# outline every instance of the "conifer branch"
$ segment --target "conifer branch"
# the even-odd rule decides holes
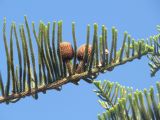
[[[96,90],[94,91],[100,99],[98,102],[99,102],[102,107],[107,111],[103,112],[103,114],[99,115],[98,114],[98,119],[101,120],[106,120],[110,119],[112,120],[117,119],[128,120],[132,119],[137,120],[145,119],[143,120],[156,120],[160,119],[160,111],[159,107],[160,101],[159,102],[160,92],[160,83],[158,82],[156,83],[158,92],[159,93],[155,94],[153,87],[149,87],[151,88],[147,91],[145,88],[143,91],[138,90],[134,91],[133,92],[133,88],[127,87],[125,87],[117,83],[115,83],[108,81],[105,80],[104,82],[96,81],[94,81],[94,83],[98,90]]]
[[[6,54],[7,60],[7,82],[4,86],[3,78],[0,73],[0,90],[1,92],[0,103],[5,102],[8,104],[9,102],[14,103],[18,101],[22,98],[26,96],[33,96],[36,100],[38,97],[38,93],[41,92],[45,93],[48,90],[52,89],[61,90],[62,86],[68,83],[73,83],[77,85],[80,79],[84,80],[89,83],[92,83],[95,78],[101,73],[108,71],[112,71],[116,66],[122,65],[135,59],[139,59],[145,55],[151,54],[151,55],[159,53],[159,39],[153,39],[160,35],[159,34],[152,37],[150,37],[150,43],[146,40],[140,40],[136,41],[132,38],[125,31],[123,43],[120,49],[117,49],[118,31],[114,26],[112,32],[112,43],[110,48],[107,39],[108,36],[106,27],[102,24],[102,33],[98,36],[98,26],[95,22],[93,36],[92,45],[90,45],[90,25],[87,26],[87,38],[85,44],[78,49],[77,50],[77,45],[75,29],[75,23],[72,23],[72,33],[74,45],[74,49],[69,42],[64,41],[62,35],[62,21],[58,21],[58,28],[56,32],[56,22],[53,22],[51,38],[50,37],[50,23],[45,24],[41,20],[39,25],[38,32],[36,32],[34,22],[32,22],[32,31],[31,33],[26,15],[25,18],[25,26],[21,25],[19,28],[20,38],[18,36],[16,25],[15,23],[12,23],[10,34],[10,50],[8,46],[6,34],[6,19],[4,19],[3,31],[3,35]],[[18,54],[18,60],[19,66],[15,66],[14,53],[13,49],[14,45],[13,42],[15,37],[16,41],[16,45]],[[32,33],[34,37],[37,44],[38,52],[38,58],[36,58],[34,49],[33,44]],[[117,92],[117,89],[114,93],[116,96]],[[55,34],[58,34],[56,39]],[[35,60],[38,59],[38,63]],[[37,63],[38,67],[36,70]],[[111,50],[107,49],[111,48]]]

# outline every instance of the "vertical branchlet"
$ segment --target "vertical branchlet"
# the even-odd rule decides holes
[[[105,66],[106,62],[105,64],[106,58],[105,50],[108,49],[106,48],[107,46],[106,47],[107,43],[106,39],[105,36],[106,38],[105,33],[106,35],[105,30],[105,26],[103,24],[102,29],[102,38],[101,36],[102,42],[102,66]]]
[[[57,60],[57,57],[55,45],[55,33],[56,25],[56,21],[53,22],[52,31],[52,47],[53,57],[53,61],[55,61],[55,65],[56,71],[55,73],[57,81],[58,80],[60,76],[60,72],[59,74],[60,70],[59,72],[59,66],[58,68],[59,64]]]
[[[104,39],[105,50],[109,50],[108,49],[108,44],[107,40],[108,36],[107,28],[104,28]],[[110,55],[106,54],[106,56],[105,60],[106,58],[105,62],[106,60],[105,64],[107,67],[109,60],[108,61],[109,57],[109,56]],[[103,35],[101,36],[103,37]],[[107,51],[105,51],[105,52],[106,52]],[[102,39],[103,39],[103,38],[102,38]]]
[[[42,46],[47,44],[44,42],[46,42],[45,33],[45,26],[43,22],[39,23],[42,25],[40,25],[41,39],[41,45],[42,59],[42,64],[44,64],[43,69],[43,73],[45,74],[45,67],[44,66],[46,66],[47,71],[47,75],[44,82],[46,84],[50,83],[52,79],[52,76],[50,68],[49,61],[50,60],[48,56],[48,49],[47,52],[46,50],[46,46],[45,46],[45,51],[44,48],[44,47]],[[46,51],[46,52],[45,54],[45,52]]]
[[[38,34],[40,49],[40,57],[42,65],[42,72],[43,70],[42,81],[41,79],[40,84],[47,84],[48,82],[47,76],[46,73],[46,64],[45,66],[46,62],[46,58],[44,52],[43,40],[44,41],[43,39],[45,38],[43,37],[44,35],[42,28],[43,27],[42,23],[43,25],[42,20],[39,25],[39,34]]]
[[[83,62],[87,62],[86,66],[85,64],[84,67],[84,71],[88,70],[89,62],[88,62],[90,58],[90,56],[88,56],[89,43],[90,37],[90,25],[88,23],[87,27],[87,31],[86,40],[86,45],[84,58]]]
[[[23,65],[23,86],[22,84],[23,88],[22,86],[24,92],[25,90],[26,92],[26,55],[24,43],[22,30],[21,25],[19,29],[21,40],[23,53],[23,62],[24,60]]]
[[[24,18],[25,18],[25,23],[28,35],[29,44],[30,52],[32,63],[34,75],[35,87],[36,90],[38,87],[37,76],[36,72],[36,68],[35,59],[34,52],[32,44],[32,41],[30,33],[30,29],[28,23],[26,15]],[[38,98],[38,97],[37,93],[35,96]]]
[[[120,62],[122,62],[123,54],[125,46],[125,44],[127,36],[127,32],[124,33],[124,38],[122,46],[120,53],[119,63]]]
[[[47,38],[48,39],[47,33],[48,29],[46,25],[45,27],[44,23],[42,26],[43,36],[44,44],[45,48],[46,62],[46,66],[48,70],[48,75],[49,77],[48,82],[51,83],[52,82],[54,78],[52,77],[55,75],[52,74],[53,70],[53,67],[51,62],[51,58],[49,52],[49,48],[47,40],[48,42]]]
[[[134,45],[135,41],[136,40],[132,39],[132,56],[136,55],[135,54],[135,43]]]
[[[130,56],[130,47],[131,37],[132,36],[128,35],[128,39],[127,52],[127,58],[131,57]]]
[[[13,54],[13,38],[12,40],[13,34],[13,23],[12,23],[10,31],[10,63],[11,67],[12,81],[12,93],[15,94],[16,92],[16,84],[15,81],[16,83],[15,78],[15,72],[14,67]]]
[[[99,48],[100,58],[99,67],[103,65],[104,65],[105,58],[105,54],[102,53],[104,53],[103,48],[104,50],[104,45],[102,39],[102,35],[100,35],[99,40]]]
[[[0,90],[3,97],[5,97],[4,85],[3,82],[1,72],[0,73]]]
[[[18,94],[20,91],[20,85],[18,75],[18,66],[16,66],[15,79],[16,90]]]
[[[14,30],[14,34],[16,41],[17,50],[18,54],[19,68],[19,92],[22,92],[22,59],[20,47],[17,33],[16,28],[15,22],[13,28]]]
[[[6,18],[4,18],[3,29],[3,37],[5,48],[6,55],[7,59],[7,82],[5,88],[5,96],[8,96],[9,95],[10,87],[10,58],[9,51],[7,43],[6,32]],[[8,102],[7,101],[7,103],[8,103]]]
[[[28,72],[26,73],[28,73],[27,76],[28,80],[27,81],[28,88],[28,92],[31,92],[31,73],[30,69],[31,71],[30,65],[30,61],[29,56],[27,43],[24,29],[24,28],[23,24],[21,27],[22,31],[22,35],[24,43],[24,47],[26,55],[26,59]]]
[[[95,62],[97,68],[98,64],[99,66],[99,57],[98,48],[99,50],[98,45],[98,32],[97,34],[98,30],[98,24],[97,27],[97,32],[95,34],[95,49],[96,61],[95,60],[96,64]]]
[[[112,41],[111,46],[110,55],[109,64],[112,64],[113,58],[112,57],[114,49],[115,45],[114,47],[115,43],[115,27],[112,27]]]
[[[142,51],[142,42],[140,41],[138,41],[138,57],[139,55],[138,59],[142,58],[141,57]]]
[[[63,67],[63,63],[61,55],[59,46],[60,46],[61,41],[62,43],[62,21],[59,21],[58,24],[58,36],[57,40],[58,38],[57,43],[57,52],[59,60],[60,69],[61,77],[64,77]]]
[[[41,71],[42,67],[41,54],[41,53],[40,49],[41,51],[40,46],[39,37],[37,35],[35,28],[34,22],[32,22],[32,28],[35,39],[38,47],[38,59],[39,73],[39,81],[37,81],[38,83],[37,84],[41,83],[39,84],[43,83],[41,82],[42,80],[42,69]]]
[[[74,52],[73,65],[73,74],[75,74],[76,68],[76,64],[77,54],[76,50],[77,52],[77,42],[75,32],[75,24],[76,23],[72,22],[72,34],[74,46],[74,50],[75,54]]]
[[[116,53],[117,51],[117,43],[118,31],[119,30],[115,29],[114,34],[114,62],[116,62],[117,57],[118,57]]]
[[[49,48],[49,55],[51,60],[52,67],[51,67],[52,70],[51,71],[52,72],[53,81],[55,81],[57,79],[57,74],[56,73],[55,61],[53,57],[52,48],[51,48],[51,44],[50,44],[50,22],[48,22],[48,24],[47,24],[47,30],[46,31],[47,31],[47,44]],[[53,70],[53,71],[52,71]]]
[[[89,70],[88,73],[90,74],[92,71],[91,70],[93,66],[94,57],[96,45],[96,41],[97,33],[98,26],[95,22],[94,27],[94,33],[93,37],[92,48],[90,60],[89,62],[90,62],[89,66]]]

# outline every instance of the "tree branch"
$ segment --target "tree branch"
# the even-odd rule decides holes
[[[139,58],[139,55],[138,54],[132,57],[128,58],[127,58],[121,61],[122,62],[113,63],[112,65],[103,67],[95,68],[92,69],[91,73],[88,73],[88,71],[78,74],[75,74],[71,76],[63,78],[64,79],[58,80],[55,82],[51,83],[47,85],[42,85],[37,88],[38,89],[32,88],[31,91],[26,91],[19,93],[11,94],[7,96],[1,96],[0,99],[0,103],[1,103],[12,100],[17,99],[24,98],[22,97],[34,95],[36,93],[42,92],[47,90],[56,89],[68,83],[73,83],[79,81],[81,79],[86,78],[91,75],[93,74],[100,73],[98,72],[106,70],[111,67],[115,67],[119,65],[126,64],[124,63],[129,62],[137,58]],[[143,56],[147,54],[151,54],[153,52],[149,52],[147,51],[143,53],[142,52],[142,56]]]

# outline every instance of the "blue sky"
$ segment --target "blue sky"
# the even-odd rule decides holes
[[[45,22],[56,20],[63,20],[63,37],[65,40],[72,41],[71,24],[74,20],[76,23],[76,34],[78,45],[84,44],[86,37],[86,25],[89,24],[91,25],[91,29],[93,29],[93,23],[97,22],[100,28],[103,24],[107,26],[110,35],[111,30],[112,26],[116,26],[119,34],[118,39],[120,44],[123,40],[122,36],[124,31],[127,30],[129,34],[136,39],[141,38],[146,38],[152,35],[157,33],[156,29],[156,25],[160,23],[160,17],[159,13],[160,9],[160,0],[109,0],[81,0],[77,1],[73,0],[26,0],[11,0],[0,0],[0,36],[1,44],[0,48],[1,54],[1,60],[0,69],[2,73],[4,80],[6,80],[6,66],[4,46],[2,37],[2,33],[3,17],[7,17],[7,30],[9,35],[9,27],[13,19],[18,25],[24,23],[23,15],[27,15],[29,21],[31,26],[31,21],[35,21],[36,27],[41,19]],[[44,120],[97,120],[97,114],[103,111],[97,101],[98,99],[93,91],[95,88],[94,86],[81,81],[79,86],[77,86],[70,84],[64,86],[62,92],[52,91],[48,91],[46,95],[40,94],[39,99],[36,101],[29,97],[23,99],[17,103],[8,105],[2,104],[0,106],[0,116],[1,120]],[[105,79],[113,81],[117,81],[123,85],[131,86],[135,89],[141,89],[148,88],[152,85],[155,86],[156,81],[159,81],[158,73],[154,78],[150,78],[150,70],[148,64],[148,60],[145,56],[140,60],[134,60],[134,62],[125,64],[114,69],[114,71],[102,74],[97,79],[103,80]]]

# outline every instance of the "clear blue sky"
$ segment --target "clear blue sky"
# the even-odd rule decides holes
[[[0,69],[2,72],[4,80],[6,77],[6,65],[4,47],[2,36],[3,17],[6,16],[7,20],[7,29],[9,34],[9,29],[10,23],[14,20],[18,25],[24,22],[23,16],[27,14],[29,22],[34,21],[38,25],[39,21],[42,20],[45,22],[56,20],[63,20],[63,38],[66,40],[72,41],[71,28],[71,22],[74,21],[76,22],[76,30],[77,40],[79,45],[85,43],[86,33],[86,25],[89,24],[93,25],[96,21],[99,25],[99,29],[102,24],[105,24],[111,33],[111,27],[114,26],[119,30],[119,43],[121,43],[123,33],[126,29],[135,39],[141,38],[145,38],[157,33],[156,29],[156,25],[160,23],[160,6],[159,8],[160,2],[159,0],[101,0],[60,0],[0,0],[0,36],[1,44],[0,48],[1,54],[1,60]],[[96,94],[92,91],[95,87],[86,83],[81,80],[80,86],[76,86],[71,84],[64,86],[62,92],[53,91],[49,91],[46,95],[40,94],[39,99],[36,101],[29,97],[23,99],[17,103],[8,105],[2,104],[0,106],[0,119],[3,120],[97,120],[97,114],[102,112],[104,110],[98,105]],[[145,56],[140,60],[135,60],[135,61],[116,68],[113,72],[105,73],[107,74],[100,75],[98,79],[104,80],[105,79],[113,81],[117,81],[123,85],[129,86],[133,86],[134,89],[138,88],[139,89],[148,88],[152,85],[155,86],[156,81],[160,81],[158,75],[152,79],[150,76],[150,70],[148,64],[148,60]]]

